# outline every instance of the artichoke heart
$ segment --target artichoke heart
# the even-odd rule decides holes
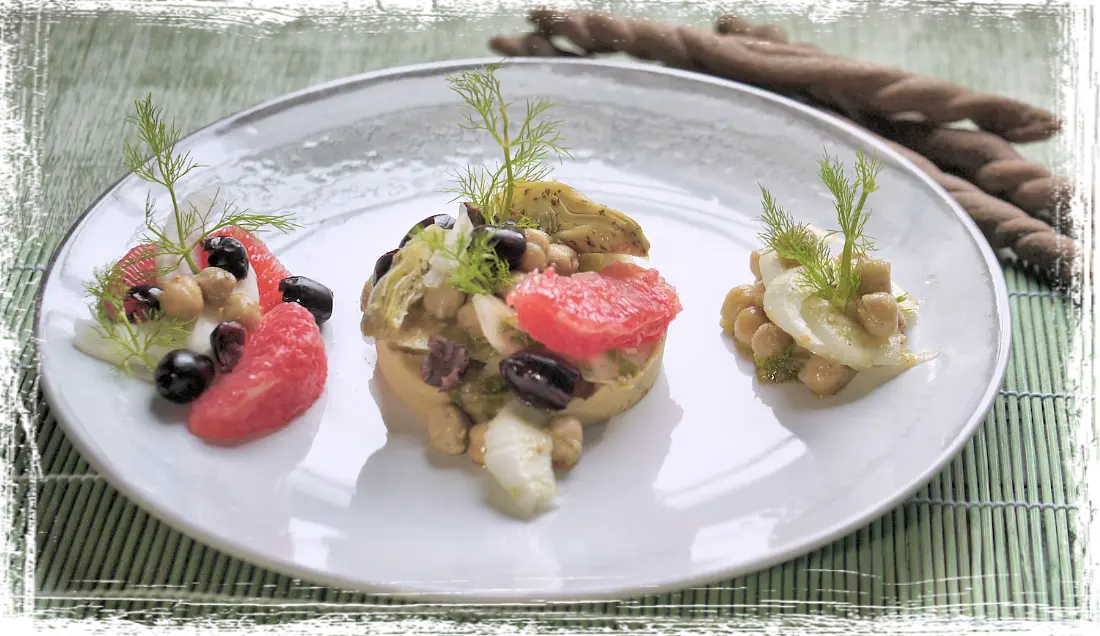
[[[608,253],[647,257],[650,245],[639,224],[625,214],[594,202],[578,191],[567,185],[556,181],[519,182],[515,186],[510,215],[511,220],[518,220],[524,217],[532,219],[555,240],[572,248],[579,254],[594,253]]]
[[[431,226],[410,240],[394,257],[391,268],[369,291],[365,289],[361,303],[363,310],[361,329],[362,335],[380,340],[386,340],[398,334],[411,307],[424,295],[424,275],[428,271],[433,253],[432,240],[433,233],[438,234],[444,231],[437,226]]]

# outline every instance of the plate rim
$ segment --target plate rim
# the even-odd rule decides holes
[[[989,270],[1000,334],[996,347],[993,375],[976,407],[959,432],[927,469],[892,496],[813,535],[792,547],[753,561],[750,566],[711,568],[696,575],[665,580],[651,585],[629,584],[581,594],[552,591],[486,592],[447,592],[429,589],[402,589],[391,585],[346,578],[332,572],[268,558],[198,528],[170,508],[136,496],[127,486],[127,481],[110,469],[78,436],[72,433],[63,409],[57,409],[50,382],[43,370],[41,358],[42,301],[61,253],[96,208],[133,174],[128,172],[104,189],[78,216],[58,242],[44,268],[40,286],[35,294],[32,337],[36,366],[43,394],[66,438],[97,474],[135,505],[169,527],[222,553],[276,572],[344,590],[353,590],[375,596],[440,604],[510,603],[536,600],[553,603],[619,600],[639,595],[656,595],[695,587],[760,572],[802,556],[851,534],[893,509],[938,475],[969,443],[992,407],[1005,378],[1011,346],[1012,321],[1006,280],[996,255],[977,225],[947,191],[909,159],[869,132],[832,114],[748,84],[699,73],[632,61],[581,58],[501,57],[478,57],[453,59],[389,67],[325,81],[267,99],[206,124],[181,137],[181,145],[272,111],[284,110],[315,99],[378,82],[445,74],[503,62],[503,66],[568,66],[607,68],[675,78],[749,94],[782,109],[788,108],[856,138],[900,164],[945,202],[967,231]]]

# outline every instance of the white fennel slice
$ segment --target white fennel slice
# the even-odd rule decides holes
[[[516,312],[498,297],[485,294],[477,294],[470,297],[482,331],[490,345],[500,354],[506,356],[516,352],[521,348],[512,337],[514,330],[511,325],[514,324]]]
[[[111,325],[118,337],[105,337],[98,323],[90,319],[78,319],[74,325],[73,346],[81,352],[114,365],[121,365],[130,356],[126,349],[119,343],[119,339],[127,339],[128,335],[123,333],[124,327],[120,325]],[[130,365],[136,377],[151,383],[153,369],[147,367],[137,358],[130,358]],[[158,361],[171,350],[163,347],[150,347],[147,352],[154,361]],[[139,340],[149,331],[151,325],[145,324],[131,325]]]
[[[209,187],[192,194],[180,201],[179,206],[181,211],[190,212],[191,216],[190,232],[186,238],[187,244],[198,241],[202,233],[201,227],[210,226],[225,213],[224,197],[217,189]],[[155,258],[157,270],[162,272],[157,281],[162,285],[172,278],[184,273],[192,273],[186,260],[179,255],[165,254],[158,254]],[[173,214],[169,214],[161,225],[165,238],[174,243],[180,243],[180,234]],[[191,252],[192,259],[197,263],[203,246],[198,243]]]
[[[487,471],[510,496],[521,514],[529,517],[548,504],[558,494],[551,458],[553,444],[551,436],[535,424],[523,417],[516,408],[510,406],[505,408],[488,424],[484,439],[484,460]]]
[[[907,345],[907,335],[898,331],[885,341],[874,339],[854,320],[827,301],[813,294],[800,280],[800,268],[796,267],[779,274],[766,285],[764,297],[764,310],[770,320],[794,338],[795,342],[816,354],[859,370],[865,370],[876,366],[908,368],[932,359],[937,354],[926,352],[912,352]],[[916,305],[907,297],[898,306],[908,316],[915,314]],[[894,297],[900,297],[906,292],[893,284]]]
[[[424,276],[423,281],[426,287],[435,288],[445,284],[452,270],[458,265],[458,261],[447,253],[436,251],[429,260],[429,269]],[[460,210],[453,228],[446,231],[445,244],[449,253],[458,253],[465,250],[466,245],[459,246],[460,241],[468,242],[474,227],[464,204],[460,204]]]

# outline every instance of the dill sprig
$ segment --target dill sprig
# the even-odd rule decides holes
[[[126,318],[124,305],[127,289],[124,285],[121,266],[95,269],[91,280],[84,282],[85,291],[93,300],[90,310],[96,322],[95,331],[103,338],[117,344],[123,359],[113,367],[116,372],[128,376],[135,375],[134,364],[140,364],[150,370],[154,370],[159,360],[158,354],[182,346],[190,334],[194,321],[182,322],[165,317],[157,310],[146,314],[142,323],[132,323]]]
[[[144,98],[134,102],[135,112],[125,120],[135,128],[139,146],[128,140],[124,141],[124,165],[142,180],[165,187],[172,205],[170,222],[174,224],[175,238],[156,222],[156,210],[151,197],[147,194],[145,208],[145,231],[141,240],[154,246],[160,255],[174,257],[174,263],[163,266],[162,270],[169,271],[186,262],[192,273],[197,275],[199,268],[193,257],[193,251],[209,234],[232,225],[256,233],[271,230],[288,232],[300,226],[292,221],[292,215],[268,215],[250,212],[229,203],[217,218],[210,219],[221,190],[215,194],[208,208],[202,212],[191,202],[181,205],[178,187],[180,180],[202,165],[193,160],[190,152],[176,153],[176,147],[182,135],[173,123],[167,123],[162,116],[162,109],[153,103],[151,93]],[[197,239],[188,240],[197,230]]]
[[[498,63],[485,66],[484,70],[463,72],[448,79],[451,89],[461,97],[466,105],[463,129],[487,132],[501,149],[504,158],[494,169],[487,166],[470,166],[451,174],[458,186],[447,191],[457,194],[453,201],[464,200],[479,206],[488,224],[498,224],[509,217],[516,183],[543,180],[552,170],[542,162],[553,152],[561,162],[563,157],[572,158],[556,128],[562,123],[556,120],[538,119],[557,104],[547,99],[527,100],[525,116],[518,130],[513,130],[508,110],[513,104],[504,99],[500,81],[495,74],[502,64]]]
[[[877,155],[870,159],[861,151],[857,151],[855,170],[857,179],[853,182],[849,180],[839,159],[830,157],[827,152],[820,162],[820,178],[833,195],[838,223],[845,239],[840,259],[836,290],[838,298],[845,303],[857,292],[860,285],[859,268],[855,266],[854,261],[862,258],[875,249],[873,240],[863,233],[871,212],[866,206],[867,197],[878,189],[875,179],[883,166],[878,162]]]
[[[819,160],[819,177],[833,195],[838,224],[845,241],[839,259],[833,258],[826,239],[837,232],[831,232],[824,237],[817,237],[805,223],[797,223],[774,199],[769,191],[761,186],[763,212],[759,218],[765,229],[759,236],[762,243],[780,257],[797,261],[800,266],[800,283],[842,310],[857,292],[861,281],[857,262],[875,249],[873,240],[864,233],[871,209],[866,206],[867,197],[878,188],[875,179],[882,168],[876,157],[868,158],[861,152],[857,152],[855,182],[849,180],[839,159],[830,157],[826,151],[824,159]]]
[[[442,234],[430,234],[422,231],[414,234],[423,238],[432,250],[456,262],[447,280],[450,285],[463,293],[491,295],[513,284],[516,280],[507,262],[499,257],[492,243],[492,234],[481,232],[470,235],[461,233],[453,244],[447,244],[447,237]]]
[[[514,104],[505,100],[497,72],[502,65],[496,62],[479,70],[463,72],[448,79],[450,88],[462,98],[464,105],[462,129],[486,132],[501,149],[502,159],[494,166],[469,166],[451,173],[457,187],[446,190],[456,195],[452,202],[461,200],[479,208],[486,225],[498,225],[510,218],[516,184],[544,180],[552,171],[544,162],[552,153],[560,159],[571,156],[557,130],[560,121],[542,117],[557,105],[547,99],[528,100],[523,117],[517,129],[509,111]],[[432,247],[458,263],[449,274],[448,283],[463,292],[473,294],[493,294],[511,285],[515,280],[506,262],[496,252],[487,233],[474,237],[462,237],[450,247],[440,242]],[[519,229],[539,227],[535,220],[525,217],[515,221]]]
[[[158,354],[182,344],[190,334],[193,322],[180,322],[153,311],[139,324],[130,323],[126,318],[124,304],[128,290],[123,275],[124,270],[139,263],[144,267],[153,262],[151,276],[156,278],[185,264],[196,275],[200,269],[193,255],[197,247],[214,231],[234,226],[256,233],[272,230],[288,232],[298,227],[290,215],[268,215],[249,212],[228,202],[220,214],[212,214],[220,193],[218,189],[206,210],[200,210],[191,202],[181,203],[179,184],[182,179],[202,165],[193,160],[190,152],[176,153],[181,136],[180,130],[164,119],[161,108],[154,104],[150,93],[145,98],[134,101],[134,111],[125,121],[135,129],[136,141],[124,140],[123,163],[138,178],[163,187],[168,193],[172,208],[170,216],[171,232],[156,221],[157,211],[150,194],[146,196],[143,233],[139,242],[151,247],[109,267],[96,269],[91,279],[84,282],[85,291],[94,301],[90,309],[100,336],[116,344],[122,354],[122,361],[114,369],[126,375],[134,375],[134,365],[139,363],[151,369],[156,368]]]
[[[757,376],[761,381],[776,383],[782,383],[795,380],[807,361],[809,356],[796,354],[795,345],[792,344],[780,354],[766,358],[754,357],[754,364],[756,368]]]

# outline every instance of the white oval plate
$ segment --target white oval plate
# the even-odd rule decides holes
[[[584,61],[511,60],[500,74],[510,100],[547,95],[563,105],[555,114],[577,161],[556,168],[556,177],[638,220],[652,243],[652,262],[679,291],[685,309],[671,326],[662,374],[651,394],[629,413],[587,433],[584,460],[562,480],[556,510],[527,523],[495,509],[483,476],[466,458],[444,459],[427,451],[425,429],[397,405],[375,376],[375,350],[359,336],[359,293],[379,254],[392,248],[414,222],[430,214],[453,211],[444,170],[480,160],[495,150],[459,128],[458,98],[447,87],[444,76],[494,60],[472,60],[403,68],[341,80],[276,99],[200,130],[182,143],[204,167],[186,187],[218,186],[243,208],[294,212],[307,227],[269,243],[290,271],[322,281],[336,292],[335,314],[323,330],[330,357],[330,379],[323,397],[308,413],[281,432],[239,448],[212,447],[188,434],[179,412],[158,405],[148,384],[114,377],[105,364],[79,353],[70,342],[74,319],[88,315],[80,284],[96,266],[112,263],[137,239],[148,184],[126,177],[91,206],[56,254],[41,295],[37,320],[43,387],[71,441],[106,479],[159,518],[218,549],[302,578],[347,588],[461,602],[609,598],[689,586],[770,567],[843,536],[887,511],[934,476],[966,443],[990,406],[1006,367],[1009,332],[1005,284],[994,256],[972,223],[939,187],[894,153],[835,119],[750,87],[647,65]],[[885,163],[868,230],[893,266],[895,280],[924,303],[913,347],[942,350],[941,356],[869,391],[862,377],[837,397],[819,401],[798,385],[760,386],[718,327],[720,305],[730,287],[750,281],[749,253],[758,246],[759,183],[767,186],[786,209],[814,225],[834,227],[834,211],[815,170],[824,148],[851,165],[856,148],[877,151]]]

